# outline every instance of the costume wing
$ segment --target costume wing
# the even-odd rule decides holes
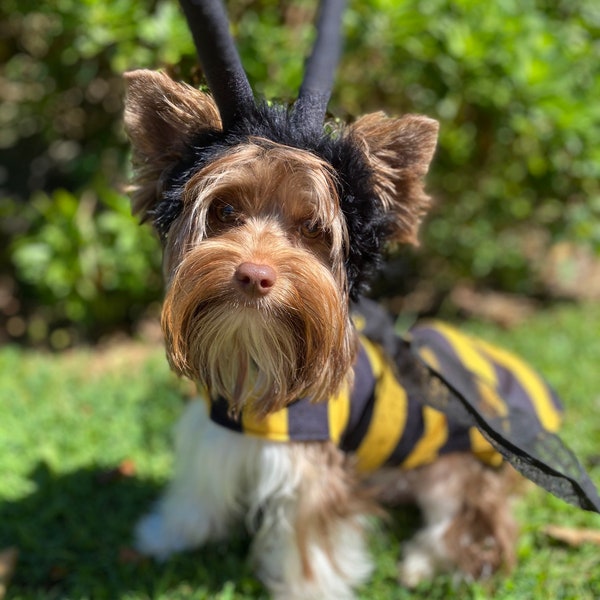
[[[431,322],[414,326],[406,337],[411,351],[439,380],[443,388],[423,395],[424,401],[453,419],[478,428],[505,459],[527,478],[563,500],[586,510],[600,512],[600,498],[594,485],[576,457],[555,433],[560,425],[562,408],[556,394],[541,376],[519,358],[504,350],[463,334],[443,323]],[[449,393],[444,393],[444,386]]]

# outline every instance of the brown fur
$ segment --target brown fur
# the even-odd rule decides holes
[[[308,579],[312,579],[312,570],[308,555],[308,546],[315,543],[324,548],[331,560],[335,561],[333,549],[329,546],[335,535],[335,529],[340,521],[354,521],[356,528],[363,528],[365,515],[384,515],[371,490],[361,487],[350,460],[331,441],[322,443],[296,444],[303,465],[298,500],[295,528],[304,575]]]
[[[134,183],[131,188],[133,212],[146,219],[147,213],[156,201],[166,173],[182,156],[185,146],[193,137],[204,130],[220,128],[221,123],[217,107],[210,96],[188,85],[175,82],[163,73],[145,70],[141,70],[125,73],[127,86],[127,99],[124,116],[125,128],[133,144],[133,154],[132,159],[135,175]]]
[[[420,223],[430,206],[430,198],[424,191],[422,179],[427,172],[435,150],[439,125],[435,120],[419,115],[406,115],[401,118],[390,118],[380,112],[360,117],[349,129],[349,134],[362,148],[375,172],[376,188],[387,210],[395,216],[395,230],[391,239],[398,243],[417,243],[417,234]]]
[[[335,394],[343,383],[348,383],[355,354],[355,345],[347,308],[348,304],[342,254],[346,233],[338,210],[330,201],[335,189],[330,170],[319,160],[305,152],[262,142],[243,146],[212,163],[190,180],[184,195],[184,212],[172,228],[165,250],[165,265],[170,281],[163,309],[163,323],[170,361],[175,369],[228,400],[234,413],[251,401],[253,411],[261,416],[277,410],[301,396],[310,395],[317,401],[323,401]],[[278,275],[274,287],[265,298],[249,298],[235,283],[236,267],[245,262],[267,265]],[[225,203],[233,208],[238,216],[235,224],[223,224],[210,216],[211,207]],[[303,236],[302,228],[306,223],[315,224],[322,232],[314,237]]]

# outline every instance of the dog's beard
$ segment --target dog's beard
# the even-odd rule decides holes
[[[259,417],[282,408],[300,397],[310,397],[315,401],[323,401],[335,394],[351,375],[355,350],[345,295],[331,273],[321,262],[304,250],[287,246],[271,250],[271,258],[278,267],[277,284],[267,296],[255,299],[246,297],[234,284],[235,267],[244,259],[236,243],[229,245],[222,239],[203,242],[200,248],[189,253],[178,267],[169,287],[163,309],[163,322],[169,359],[175,370],[195,380],[214,397],[221,396],[227,400],[232,413],[237,414],[245,406]]]

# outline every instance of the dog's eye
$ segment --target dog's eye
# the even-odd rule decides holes
[[[218,203],[214,209],[214,213],[217,219],[221,222],[227,224],[231,224],[237,222],[239,219],[239,213],[232,205],[224,203]]]
[[[322,235],[322,230],[318,224],[308,220],[302,223],[300,227],[300,232],[303,237],[310,239],[316,239]]]

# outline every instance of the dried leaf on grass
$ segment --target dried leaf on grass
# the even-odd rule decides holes
[[[581,529],[552,525],[548,525],[543,530],[544,533],[555,540],[568,544],[570,546],[577,547],[586,543],[590,543],[600,545],[600,531],[589,529]]]
[[[11,547],[0,550],[0,599],[5,597],[9,581],[16,567],[19,553],[17,548],[14,547]]]
[[[147,557],[135,549],[131,547],[127,546],[119,547],[119,552],[118,559],[120,564],[139,564],[147,561]]]
[[[101,471],[97,476],[97,479],[100,484],[107,484],[129,478],[134,477],[136,473],[136,463],[131,459],[124,459],[117,467]]]

